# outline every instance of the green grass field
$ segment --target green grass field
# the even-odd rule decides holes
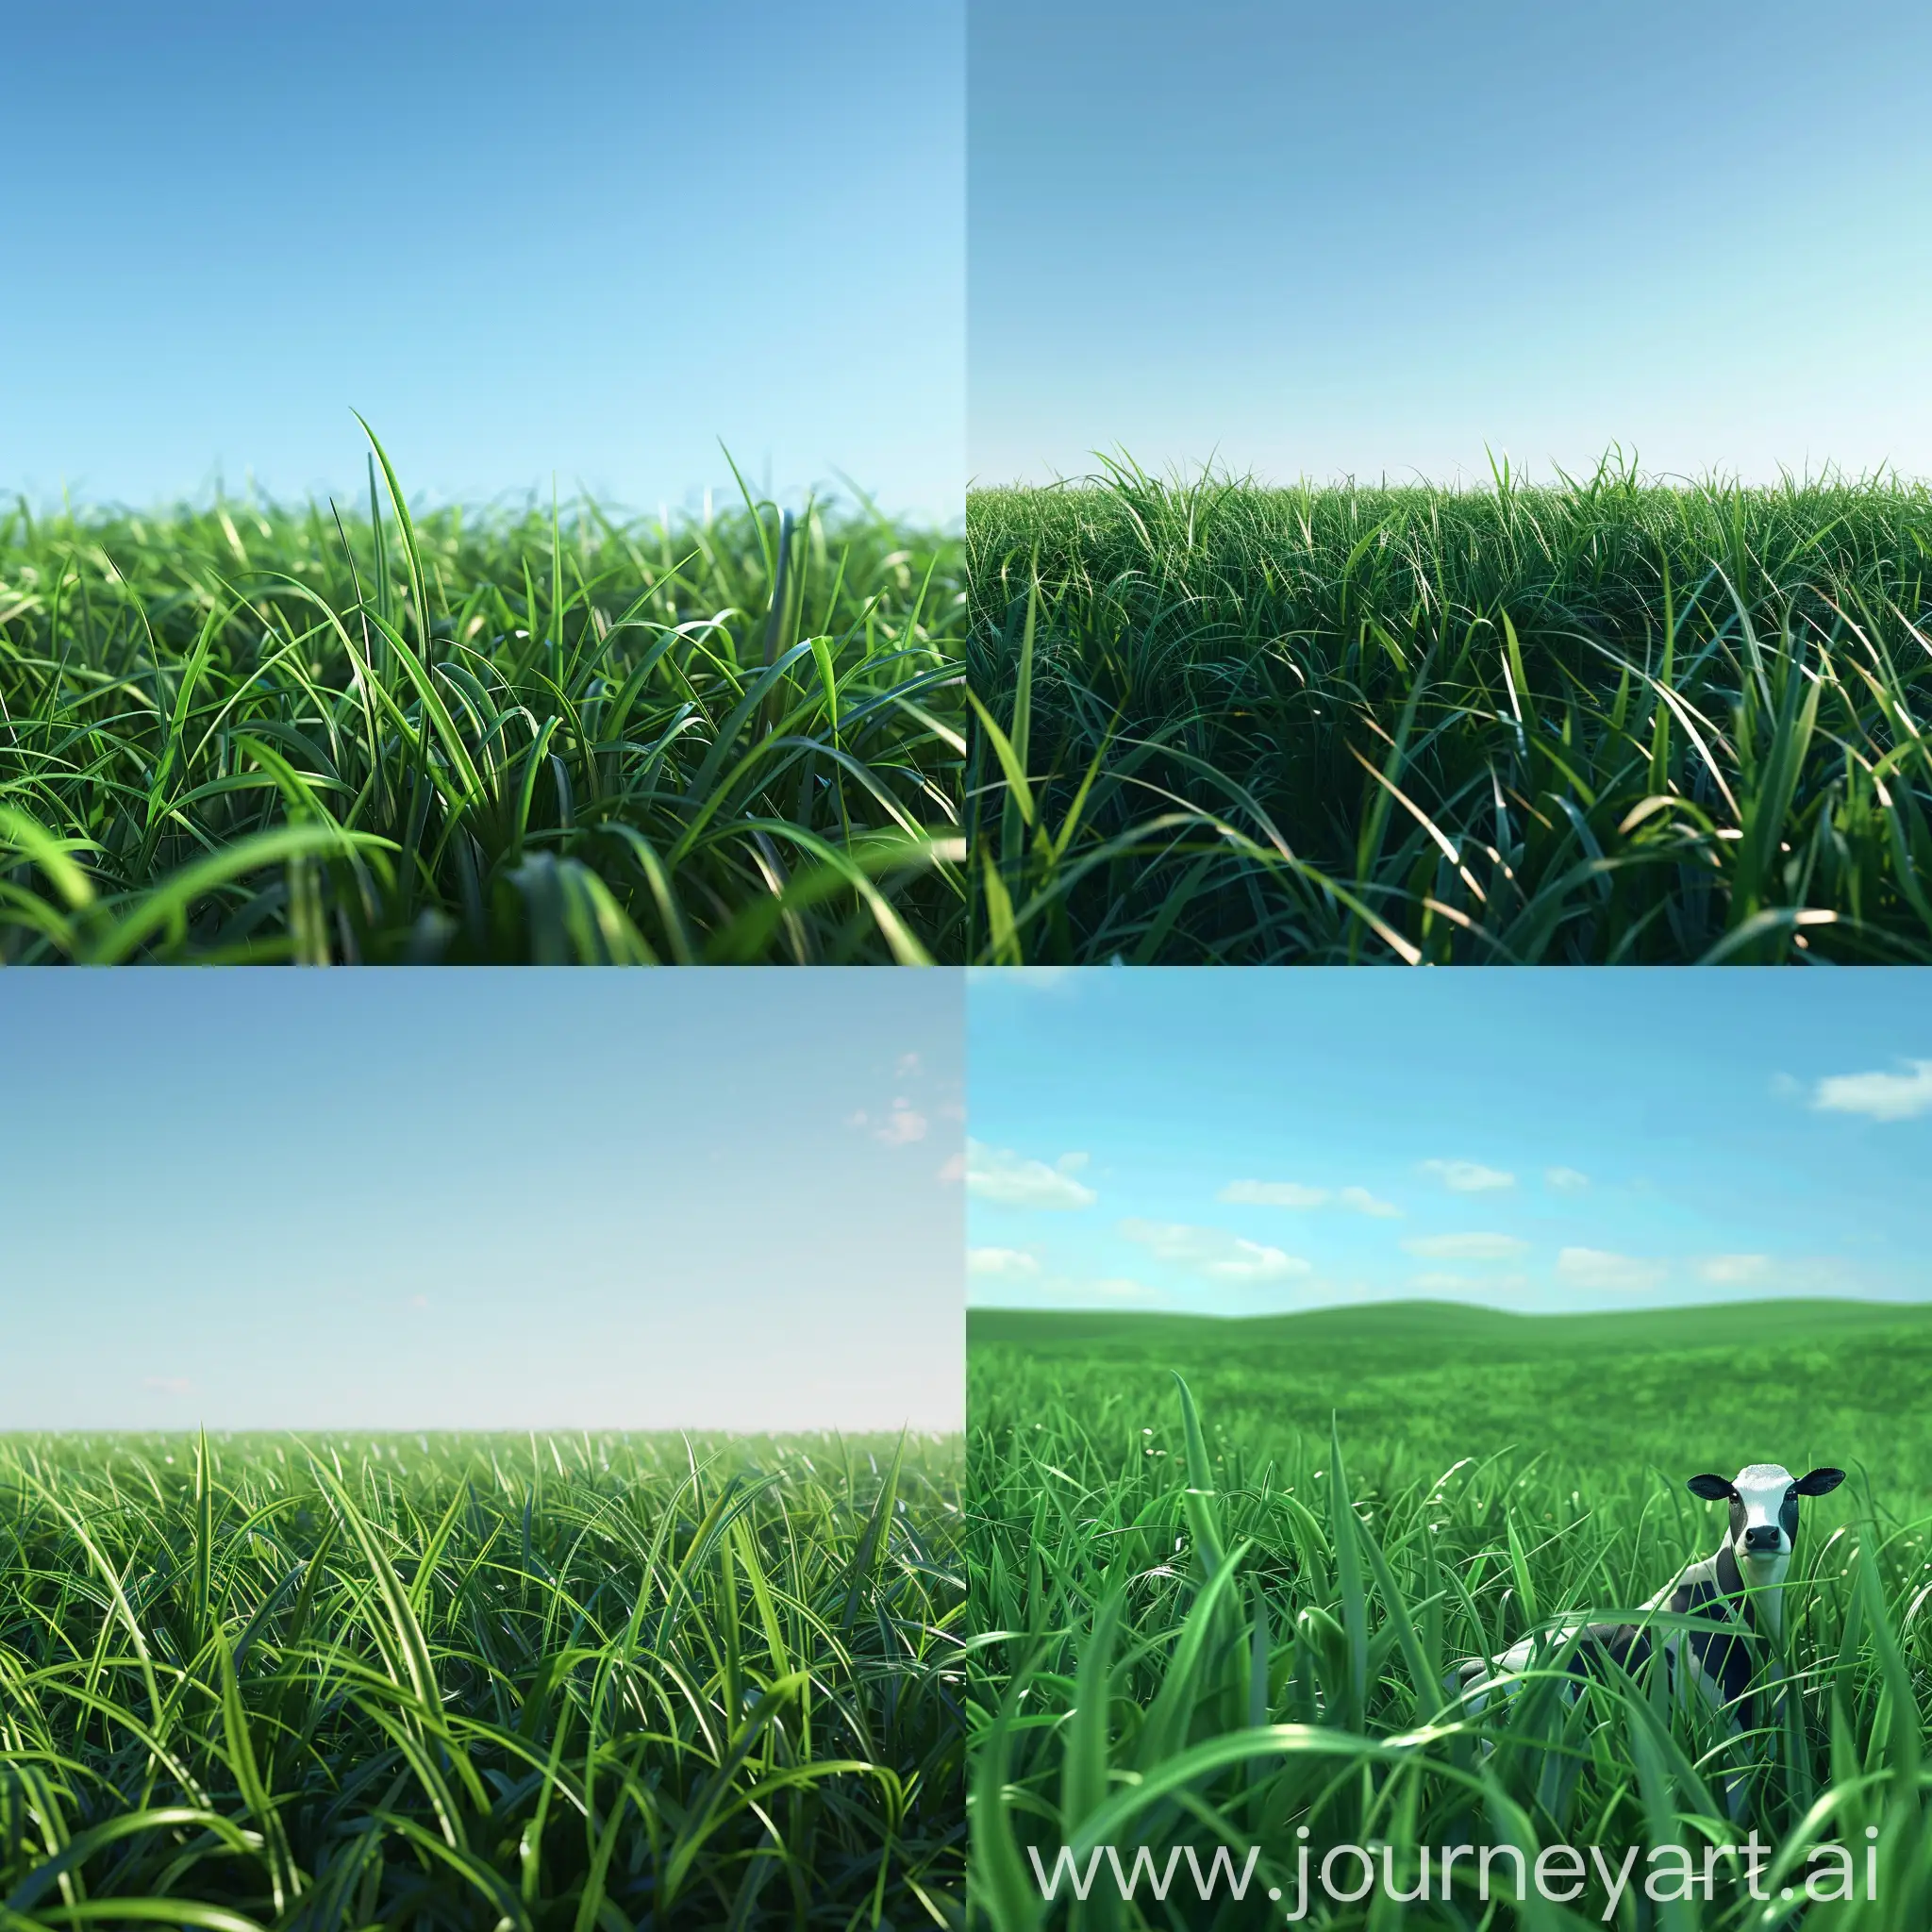
[[[962,547],[950,538],[823,506],[793,522],[753,499],[709,518],[625,523],[586,502],[552,510],[409,513],[385,458],[361,511],[227,503],[164,515],[0,513],[0,961],[910,962],[960,958],[965,919],[960,822]]]
[[[958,1440],[595,1437],[0,1438],[0,1915],[6,1924],[319,1928],[907,1927],[960,1923],[964,1859]]]
[[[974,872],[971,957],[999,962],[1254,963],[1449,960],[1469,962],[1923,961],[1932,958],[1931,489],[1890,481],[1668,488],[1609,463],[1574,485],[1456,492],[1432,487],[1265,489],[1219,477],[1162,484],[1124,464],[1079,488],[977,491],[969,497],[970,681],[984,716],[967,776]]]
[[[1811,1843],[1881,1832],[1877,1902],[1809,1907],[1804,1924],[1919,1932],[1932,1918],[1923,1736],[1931,1707],[1932,1307],[1790,1301],[1628,1314],[1526,1317],[1451,1305],[1398,1304],[1227,1323],[1169,1316],[974,1311],[969,1322],[968,1533],[975,1657],[972,1678],[974,1917],[987,1927],[1268,1924],[1265,1903],[1041,1905],[1024,1849],[1151,1846],[1158,1866],[1175,1847],[1260,1846],[1256,1890],[1274,1882],[1293,1900],[1297,1826],[1321,1843],[1635,1845],[1735,1843],[1750,1828],[1780,1848],[1768,1907],[1719,1882],[1715,1898],[1652,1905],[1626,1894],[1614,1922],[1626,1932],[1739,1932],[1796,1923],[1775,1895]],[[1786,1596],[1786,1717],[1738,1745],[1694,1697],[1673,1706],[1659,1673],[1592,1689],[1572,1708],[1551,1669],[1475,1718],[1454,1711],[1442,1685],[1457,1660],[1496,1652],[1571,1611],[1631,1611],[1724,1534],[1724,1513],[1686,1493],[1685,1477],[1758,1460],[1844,1466],[1845,1487],[1806,1507]],[[1549,1927],[1601,1924],[1602,1895],[1569,1907],[1535,1898],[1484,1920],[1466,1885],[1457,1904],[1404,1907],[1402,1924]],[[1392,1928],[1394,1906],[1321,1907],[1310,1923]],[[1747,1819],[1727,1818],[1724,1775],[1753,1766]]]

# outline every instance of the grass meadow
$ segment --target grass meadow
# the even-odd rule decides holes
[[[167,514],[0,512],[0,961],[917,963],[962,957],[962,549],[954,539],[825,505],[793,516],[755,499],[687,520],[622,521],[597,507],[411,513],[379,445],[362,510],[234,502]]]
[[[0,1437],[0,1918],[8,1926],[159,1924],[224,1931],[370,1928],[896,1927],[959,1924],[964,1860],[958,1440],[589,1437]]]
[[[1444,1304],[1385,1305],[1256,1320],[975,1310],[969,1322],[968,1533],[974,1655],[971,1677],[973,1920],[984,1928],[1267,1925],[1295,1902],[1298,1827],[1321,1844],[1652,1847],[1737,1843],[1752,1829],[1774,1850],[1760,1904],[1719,1873],[1710,1900],[1643,1897],[1644,1864],[1614,1910],[1596,1884],[1577,1904],[1508,1900],[1507,1863],[1485,1907],[1465,1864],[1452,1900],[1342,1907],[1316,1897],[1307,1924],[1366,1928],[1616,1925],[1625,1932],[1741,1932],[1798,1925],[1920,1932],[1932,1919],[1924,1733],[1931,1708],[1932,1308],[1791,1301],[1603,1315],[1526,1317]],[[1685,1492],[1688,1475],[1760,1460],[1844,1466],[1846,1485],[1805,1508],[1785,1597],[1786,1650],[1761,1679],[1789,1685],[1781,1717],[1738,1741],[1692,1692],[1674,1701],[1660,1671],[1593,1683],[1573,1707],[1549,1668],[1474,1717],[1449,1707],[1447,1674],[1575,1610],[1630,1612],[1724,1535],[1725,1514]],[[1088,1904],[1043,1905],[1025,1851],[1152,1848],[1157,1871],[1177,1848],[1260,1850],[1249,1897],[1202,1902],[1183,1873],[1165,1904],[1099,1884]],[[1877,1899],[1807,1903],[1806,1852],[1824,1840],[1864,1849],[1878,1831]],[[1746,1816],[1730,1821],[1724,1778],[1746,1766]]]
[[[1217,475],[1160,482],[1124,461],[1078,486],[978,491],[969,497],[970,678],[981,728],[967,771],[974,900],[970,957],[997,963],[1924,961],[1932,958],[1932,489],[1891,479],[1665,486],[1613,459],[1590,477],[1535,488],[1499,470],[1494,488],[1461,492],[1428,486],[1271,489]]]

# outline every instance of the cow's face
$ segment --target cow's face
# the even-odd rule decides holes
[[[1715,1474],[1700,1474],[1688,1480],[1690,1492],[1707,1500],[1727,1500],[1731,1510],[1727,1541],[1742,1574],[1756,1583],[1782,1576],[1794,1544],[1801,1497],[1825,1494],[1844,1481],[1844,1471],[1822,1466],[1796,1479],[1780,1465],[1749,1465],[1730,1480]]]

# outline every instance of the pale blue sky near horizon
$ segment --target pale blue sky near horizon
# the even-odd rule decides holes
[[[1153,472],[1218,463],[1268,479],[1489,481],[1489,450],[1536,477],[1590,468],[1616,442],[1646,472],[1775,481],[1780,470],[1932,471],[1932,142],[1921,98],[1932,53],[1932,10],[1899,0],[1858,0],[1824,12],[1793,0],[1598,0],[1553,8],[1533,0],[1399,1],[1340,9],[1301,0],[1209,0],[1184,11],[1139,0],[974,0],[968,16],[968,470],[981,487],[1085,474],[1119,446]]]
[[[323,11],[216,1],[181,13],[112,1],[94,9],[16,8],[8,34],[8,300],[0,308],[0,492],[145,507],[247,483],[283,499],[363,490],[365,444],[352,408],[375,425],[412,499],[480,501],[578,488],[646,514],[733,489],[721,438],[750,479],[791,499],[844,472],[886,508],[952,522],[963,513],[963,0],[900,8],[880,0],[672,9],[599,0],[550,17],[491,0],[349,0]]]
[[[1474,1302],[1528,1313],[1679,1305],[1792,1294],[1925,1300],[1932,1282],[1932,971],[1457,970],[1452,971],[1100,969],[972,972],[968,986],[968,1292],[974,1307],[1155,1308],[1233,1315],[1415,1297]]]
[[[0,976],[0,1430],[190,1428],[957,1429],[963,1423],[962,991],[958,974],[738,968],[625,973],[471,969],[459,972],[21,974]]]

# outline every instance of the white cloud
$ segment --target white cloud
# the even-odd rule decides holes
[[[1231,1182],[1219,1191],[1217,1199],[1226,1204],[1263,1206],[1295,1209],[1312,1209],[1331,1203],[1343,1208],[1380,1218],[1398,1218],[1403,1210],[1356,1185],[1334,1191],[1291,1181],[1267,1181],[1244,1179]]]
[[[1545,1186],[1554,1191],[1567,1193],[1582,1191],[1590,1186],[1589,1176],[1574,1168],[1556,1166],[1545,1169],[1543,1176]]]
[[[923,1067],[921,1056],[915,1051],[900,1055],[895,1064],[895,1077],[908,1078],[922,1073]]]
[[[1932,1060],[1904,1061],[1912,1071],[1907,1074],[1874,1072],[1827,1076],[1818,1081],[1811,1103],[1815,1109],[1857,1114],[1882,1123],[1908,1119],[1932,1111]]]
[[[890,1145],[903,1145],[924,1139],[929,1124],[924,1116],[912,1108],[904,1101],[895,1099],[891,1112],[874,1131],[874,1138]]]
[[[1311,1209],[1325,1204],[1330,1197],[1328,1191],[1293,1182],[1243,1179],[1231,1182],[1221,1190],[1216,1198],[1226,1204],[1265,1206],[1295,1209]]]
[[[1338,1205],[1345,1208],[1376,1218],[1401,1218],[1403,1210],[1393,1204],[1375,1197],[1367,1189],[1352,1186],[1341,1190],[1337,1197]]]
[[[855,1129],[870,1129],[873,1138],[888,1145],[904,1145],[924,1139],[929,1124],[926,1116],[916,1109],[905,1096],[893,1096],[889,1111],[879,1113],[859,1109],[844,1117],[844,1124]]]
[[[1009,1280],[1032,1278],[1040,1274],[1040,1263],[1033,1255],[1025,1251],[996,1247],[979,1247],[968,1251],[968,1271],[970,1274]]]
[[[1468,1193],[1503,1190],[1515,1187],[1514,1174],[1470,1161],[1435,1159],[1422,1162],[1423,1171],[1437,1176],[1453,1191]]]
[[[957,1153],[946,1159],[937,1173],[937,1178],[942,1183],[957,1184],[964,1180],[966,1170],[965,1155]]]
[[[1512,1259],[1526,1252],[1529,1243],[1517,1238],[1491,1232],[1465,1232],[1416,1238],[1403,1241],[1402,1246],[1409,1253],[1427,1259],[1477,1261]]]
[[[966,1181],[970,1192],[998,1205],[1035,1209],[1071,1210],[1091,1207],[1098,1197],[1093,1191],[1073,1178],[1065,1162],[1081,1163],[1085,1156],[1067,1156],[1056,1166],[968,1140]]]
[[[1278,1279],[1309,1272],[1309,1263],[1275,1248],[1238,1237],[1224,1230],[1176,1224],[1129,1219],[1119,1224],[1122,1235],[1148,1248],[1157,1258],[1219,1281],[1245,1284]]]
[[[1702,1280],[1718,1285],[1737,1285],[1763,1278],[1770,1266],[1770,1257],[1759,1254],[1710,1256],[1699,1264],[1697,1271]]]
[[[1635,1291],[1653,1287],[1662,1280],[1666,1271],[1661,1263],[1610,1252],[1578,1247],[1566,1247],[1559,1252],[1556,1269],[1559,1284],[1570,1288],[1619,1291]]]

